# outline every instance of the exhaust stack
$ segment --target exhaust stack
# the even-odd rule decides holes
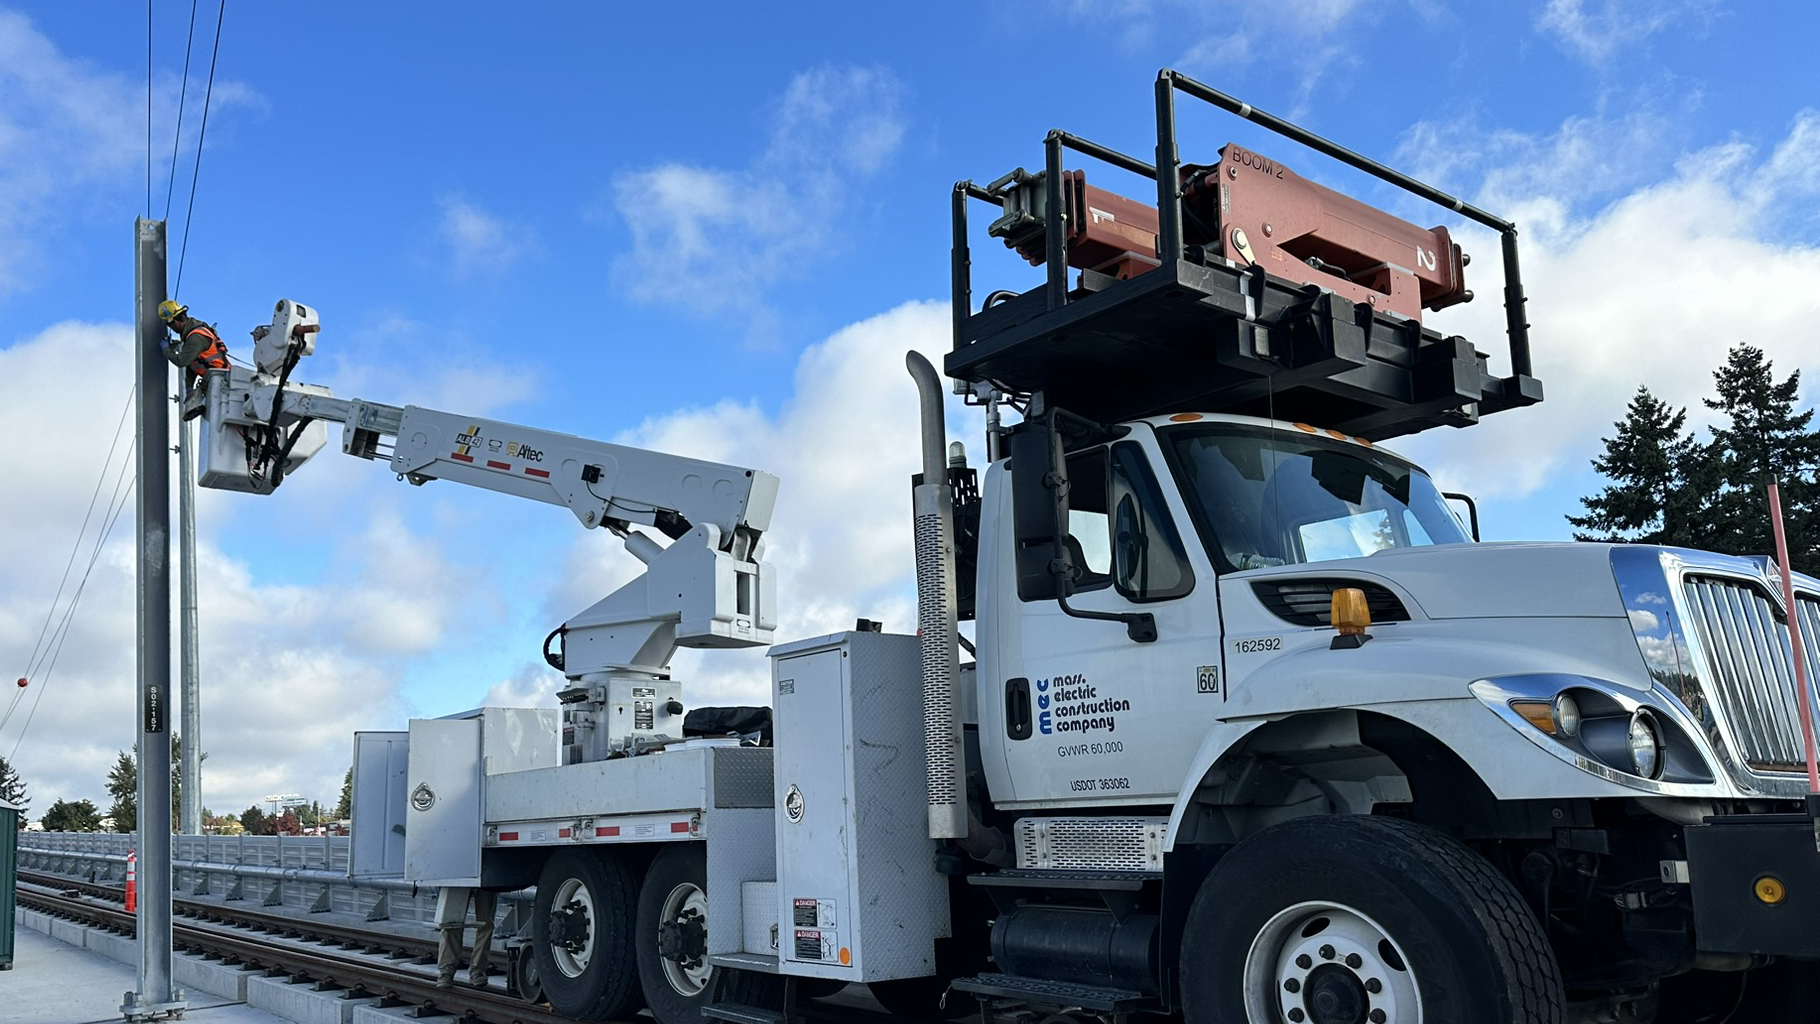
[[[966,839],[969,829],[964,776],[965,766],[961,723],[957,712],[958,648],[952,487],[948,484],[941,381],[931,363],[918,352],[910,351],[906,361],[920,394],[922,465],[921,481],[912,488],[918,598],[918,625],[921,653],[930,838],[937,839]]]

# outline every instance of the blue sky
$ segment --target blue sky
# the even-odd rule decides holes
[[[1056,126],[1143,156],[1152,142],[1151,81],[1171,66],[1515,219],[1521,228],[1544,405],[1397,445],[1433,467],[1444,486],[1476,492],[1491,537],[1557,538],[1595,480],[1586,464],[1638,383],[1694,406],[1729,344],[1748,339],[1811,379],[1820,263],[1820,104],[1809,69],[1820,12],[1810,4],[1589,0],[1488,4],[1312,0],[1253,6],[1126,0],[978,5],[736,5],[228,4],[180,294],[238,350],[279,296],[321,308],[322,341],[297,375],[373,401],[420,404],[757,466],[784,477],[770,554],[779,571],[786,637],[837,628],[862,613],[910,628],[906,493],[914,425],[901,352],[945,346],[949,185],[1040,163],[1042,133]],[[440,484],[415,491],[331,446],[275,497],[202,496],[207,801],[219,811],[283,789],[330,797],[347,760],[348,733],[483,702],[548,700],[535,646],[550,627],[625,579],[629,558],[563,512]],[[132,218],[146,213],[146,12],[127,4],[41,4],[0,10],[0,426],[39,443],[0,452],[8,531],[0,542],[0,670],[26,669],[130,384]],[[104,549],[24,741],[21,712],[0,729],[41,810],[59,796],[99,798],[106,764],[132,740],[130,513]],[[1182,119],[1187,159],[1234,140],[1425,225],[1449,218],[1220,114],[1194,111]],[[190,6],[157,2],[153,30],[152,214],[164,213]],[[216,8],[200,4],[170,228],[180,243]],[[683,657],[677,664],[702,699],[762,697],[763,659]],[[1499,310],[1483,299],[1442,321],[1505,364]],[[1028,286],[1034,273],[976,238],[976,288]],[[1495,242],[1466,230],[1475,292],[1497,295]],[[977,448],[978,422],[955,409],[956,434]]]

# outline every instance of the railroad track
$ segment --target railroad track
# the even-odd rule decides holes
[[[269,933],[389,955],[397,959],[433,964],[437,951],[435,940],[361,928],[328,920],[301,920],[297,917],[246,907],[240,907],[173,897],[173,913],[200,920],[238,926]],[[50,874],[22,870],[17,874],[20,880],[63,891],[75,891],[118,904],[124,904],[124,891],[119,885],[99,883]]]
[[[572,1024],[567,1018],[502,991],[461,987],[438,990],[433,979],[399,971],[398,960],[407,954],[367,951],[373,945],[387,946],[400,937],[364,932],[353,938],[316,937],[323,932],[353,933],[353,929],[301,925],[293,920],[251,912],[233,911],[231,915],[271,919],[263,926],[182,920],[173,922],[174,947],[315,983],[322,989],[346,989],[352,995],[379,998],[383,1005],[416,1007],[486,1024]],[[124,935],[135,934],[136,918],[120,909],[69,892],[100,889],[92,895],[109,900],[117,893],[107,887],[21,872],[21,880],[35,885],[46,885],[62,891],[48,892],[22,885],[17,892],[18,904],[68,919],[93,924]],[[246,926],[284,934],[246,934]]]
[[[432,978],[403,970],[404,964],[434,964],[437,943],[433,940],[370,930],[323,920],[302,920],[286,915],[184,899],[173,899],[173,945],[178,949],[208,955],[332,989],[344,989],[356,996],[379,998],[383,1005],[416,1007],[426,1016],[445,1014],[483,1024],[573,1024],[571,1018],[502,990],[465,987],[437,989]],[[18,904],[129,936],[136,932],[136,917],[123,911],[124,893],[120,886],[31,871],[19,871]],[[849,996],[796,1004],[795,1018],[820,1024],[901,1024],[863,997]],[[642,1015],[628,1024],[652,1024]]]

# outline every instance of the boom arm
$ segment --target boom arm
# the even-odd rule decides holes
[[[710,524],[719,530],[722,550],[748,549],[767,530],[778,481],[767,473],[598,441],[508,423],[411,406],[398,407],[357,399],[345,400],[305,394],[286,399],[286,406],[298,416],[342,422],[344,452],[371,460],[389,457],[392,470],[415,485],[442,479],[569,508],[585,527],[650,525],[675,540],[695,525]]]
[[[288,349],[261,353],[258,367],[209,371],[201,404],[205,441],[199,483],[211,487],[267,494],[324,444],[323,423],[341,423],[343,451],[367,460],[388,460],[393,471],[414,485],[445,480],[568,508],[585,527],[607,526],[647,568],[643,574],[564,623],[546,642],[545,657],[574,683],[563,699],[589,705],[577,717],[606,725],[608,705],[631,702],[649,731],[656,686],[669,687],[668,664],[677,647],[734,648],[769,644],[774,627],[774,586],[761,556],[779,480],[761,471],[676,456],[493,420],[416,407],[334,397],[321,386],[289,383],[289,373],[316,335],[295,330],[295,303],[280,302],[278,321],[261,338],[298,338]],[[595,755],[680,733],[680,728],[641,737],[595,735]],[[634,527],[651,526],[672,540],[666,547]],[[560,635],[561,651],[549,649]]]

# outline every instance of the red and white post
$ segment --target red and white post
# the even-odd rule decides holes
[[[137,858],[136,849],[128,852],[126,863],[125,898],[125,912],[130,913],[135,913],[137,908]]]
[[[1820,768],[1816,762],[1816,742],[1804,654],[1804,639],[1801,634],[1800,619],[1792,585],[1792,577],[1778,484],[1772,476],[1767,486],[1779,571],[1788,616],[1793,664],[1798,690],[1798,703],[1802,724],[1806,765],[1810,794],[1820,794]]]

